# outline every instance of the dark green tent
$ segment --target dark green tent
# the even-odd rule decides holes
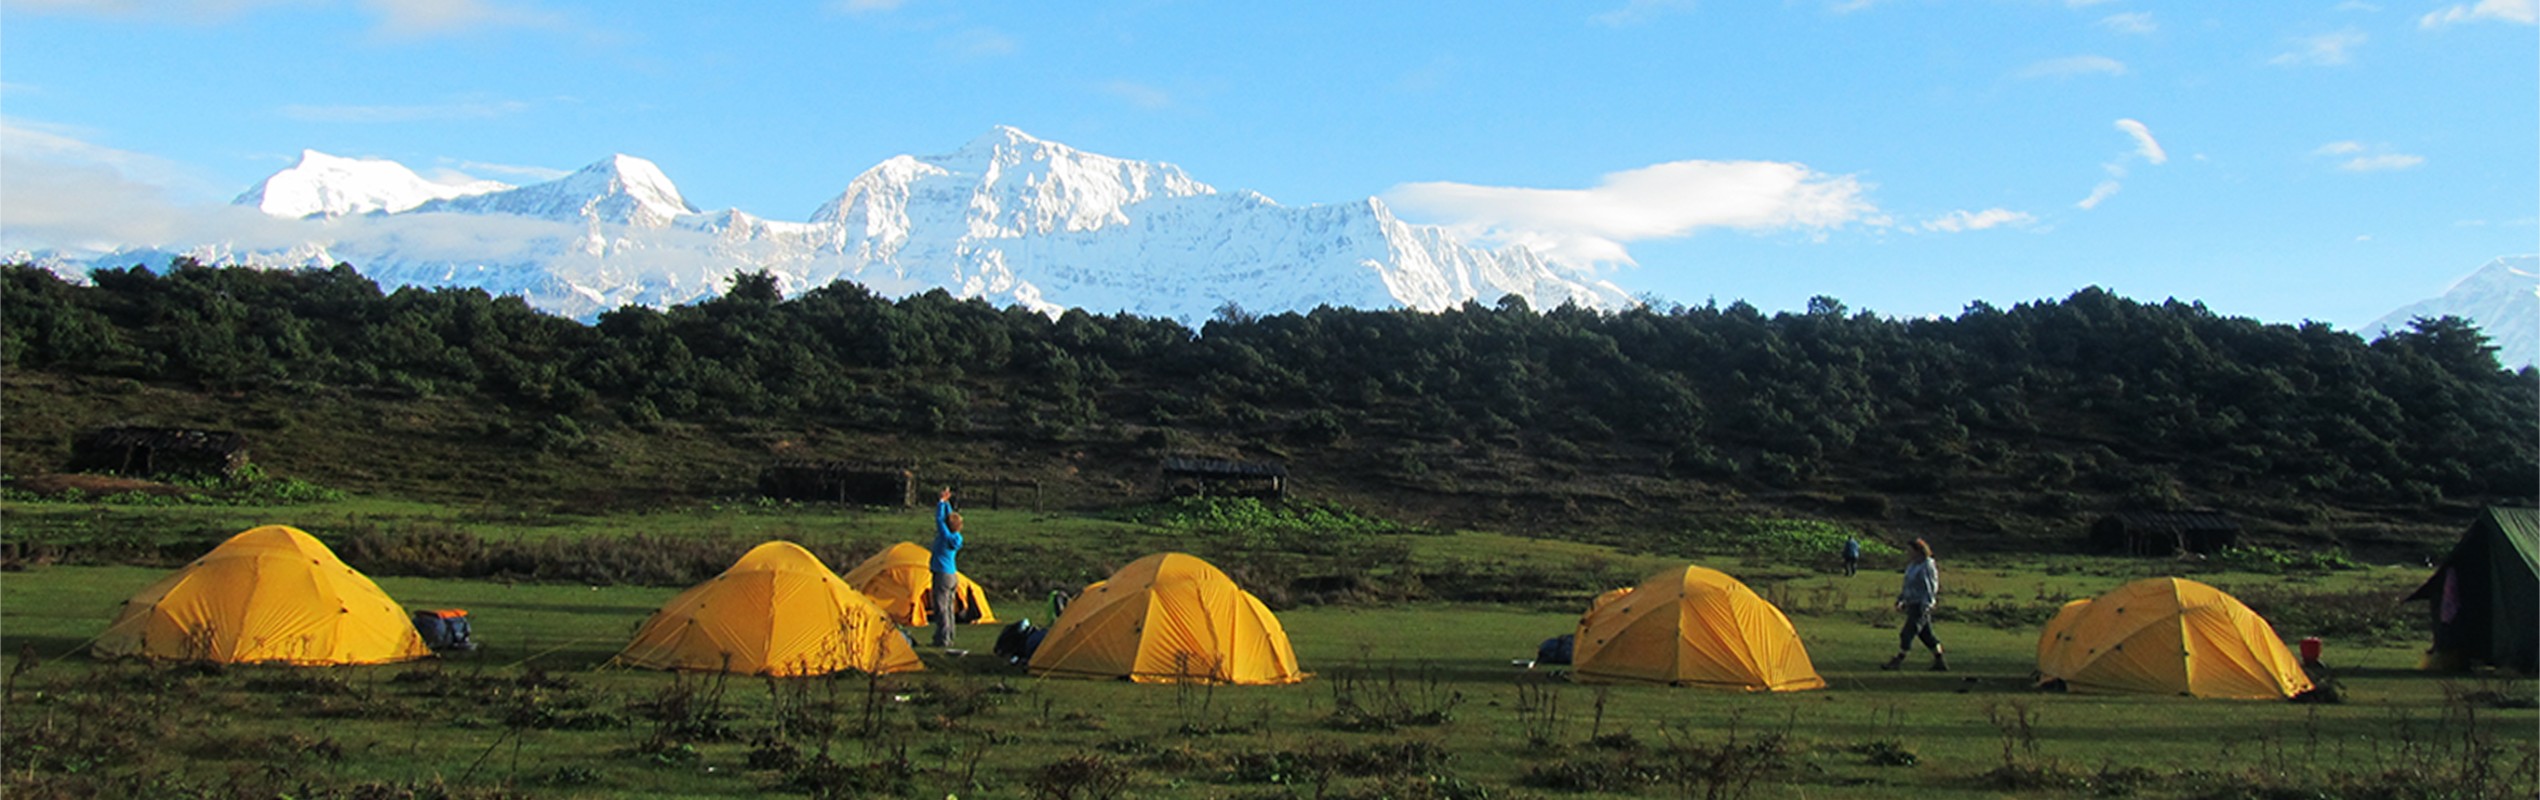
[[[2430,601],[2434,633],[2432,664],[2483,661],[2533,674],[2540,665],[2540,509],[2490,508],[2466,533],[2425,584],[2406,599]]]

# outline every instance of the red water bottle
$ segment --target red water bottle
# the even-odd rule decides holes
[[[2321,667],[2321,658],[2323,647],[2322,640],[2315,636],[2302,638],[2299,643],[2299,647],[2302,663],[2306,667]]]

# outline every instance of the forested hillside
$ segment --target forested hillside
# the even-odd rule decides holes
[[[1515,298],[1438,313],[1333,309],[1258,317],[1229,306],[1195,331],[1178,321],[1072,312],[1058,318],[930,293],[894,301],[842,282],[783,299],[767,275],[740,277],[722,298],[667,310],[623,307],[587,326],[474,290],[380,289],[352,270],[276,271],[180,266],[168,272],[102,271],[83,287],[28,266],[5,267],[6,470],[17,476],[58,469],[76,427],[120,423],[233,425],[273,442],[337,441],[275,468],[382,494],[468,494],[446,463],[399,465],[400,437],[430,439],[532,497],[601,496],[618,503],[745,495],[754,466],[778,455],[894,460],[937,473],[1039,480],[1070,503],[1098,505],[1148,491],[1155,457],[1180,452],[1289,462],[1303,493],[1396,516],[1553,535],[1568,527],[1661,526],[1713,514],[1828,516],[1902,534],[1949,534],[1995,546],[2057,548],[2101,511],[2216,507],[2249,519],[2262,535],[2370,546],[2432,535],[2480,503],[2528,500],[2540,484],[2540,377],[2500,370],[2480,330],[2447,317],[2371,342],[2324,324],[2268,325],[2183,302],[2141,303],[2094,289],[2004,309],[1976,303],[1954,319],[1891,319],[1818,297],[1805,313],[1764,314],[1746,304],[1640,308],[1621,313],[1529,308]],[[366,426],[360,414],[392,414],[408,422]]]

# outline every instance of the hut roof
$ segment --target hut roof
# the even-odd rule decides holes
[[[1268,462],[1243,462],[1228,460],[1187,457],[1166,457],[1162,463],[1162,470],[1169,474],[1184,474],[1208,477],[1242,477],[1246,478],[1285,477],[1289,472],[1283,464]]]

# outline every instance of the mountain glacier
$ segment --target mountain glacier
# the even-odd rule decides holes
[[[2476,322],[2497,349],[2496,356],[2503,367],[2515,369],[2540,363],[2540,255],[2499,257],[2454,284],[2443,295],[2401,307],[2363,328],[2362,335],[2372,339],[2389,332],[2406,329],[2411,320],[2418,317],[2459,316]]]
[[[1540,309],[1567,303],[1612,310],[1634,302],[1621,288],[1518,247],[1486,249],[1464,243],[1442,228],[1402,222],[1378,199],[1290,208],[1253,192],[1222,192],[1170,164],[1104,157],[1001,126],[946,155],[892,157],[863,172],[805,222],[769,220],[737,210],[698,211],[652,161],[615,155],[554,181],[525,186],[436,184],[393,162],[337,158],[312,151],[235,201],[294,223],[289,235],[252,242],[204,242],[98,254],[35,254],[35,260],[67,273],[189,256],[206,263],[294,267],[349,263],[384,286],[459,286],[521,296],[539,309],[586,319],[623,304],[665,306],[712,297],[738,272],[767,269],[793,292],[844,278],[891,296],[936,289],[1053,314],[1071,308],[1196,320],[1230,305],[1261,313],[1330,306],[1435,310],[1515,293]]]
[[[412,209],[427,202],[509,189],[508,185],[490,180],[448,185],[428,180],[395,161],[339,157],[304,149],[299,161],[238,196],[233,202],[282,218],[336,217],[377,212],[398,212]]]

